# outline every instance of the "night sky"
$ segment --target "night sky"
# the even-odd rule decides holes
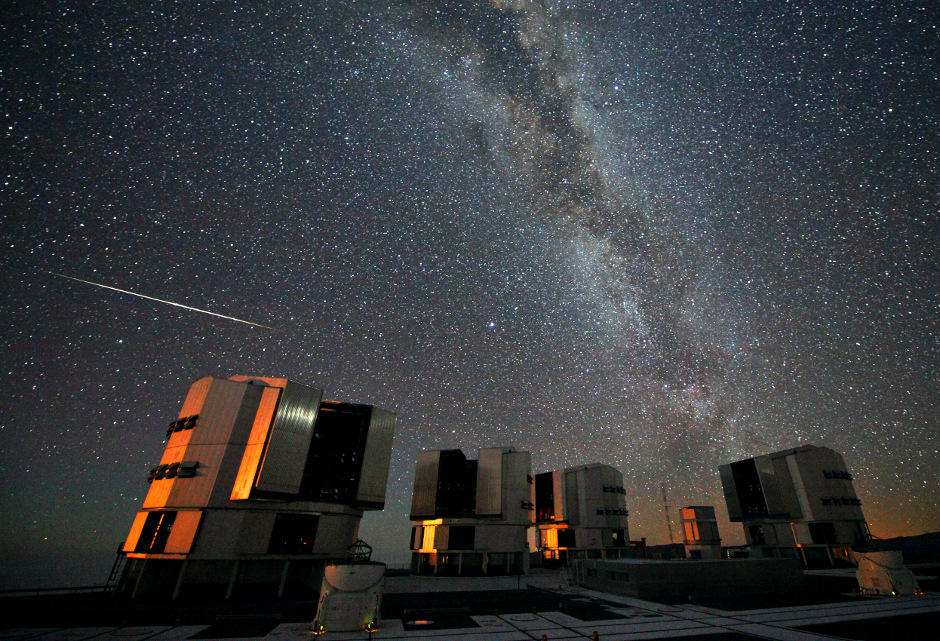
[[[673,505],[715,505],[725,543],[743,543],[741,526],[729,524],[716,467],[722,463],[812,442],[842,452],[874,535],[888,537],[940,530],[940,7],[934,2],[501,2],[406,2],[253,2],[7,3],[0,11],[2,261],[0,354],[5,392],[0,403],[0,583],[3,587],[102,583],[148,488],[146,474],[163,453],[165,428],[196,378],[242,374],[286,377],[323,389],[328,399],[377,405],[398,413],[386,510],[366,517],[361,532],[383,562],[406,563],[413,464],[421,449],[509,446],[531,451],[535,473],[593,461],[614,465],[625,475],[631,538],[668,543],[660,485]],[[61,278],[49,271],[272,327],[267,329]]]

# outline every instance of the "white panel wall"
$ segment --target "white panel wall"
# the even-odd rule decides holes
[[[504,468],[504,453],[509,452],[509,448],[487,448],[480,450],[477,465],[477,479],[475,511],[477,516],[501,516],[505,508],[503,476]]]
[[[503,519],[506,523],[526,525],[534,522],[534,511],[523,507],[523,502],[530,503],[533,489],[528,480],[531,476],[531,456],[529,452],[507,452],[502,455],[502,469]]]

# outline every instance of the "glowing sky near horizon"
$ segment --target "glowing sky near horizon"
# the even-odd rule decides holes
[[[4,261],[2,369],[8,393],[0,409],[0,468],[6,480],[0,504],[4,585],[101,581],[147,490],[146,479],[191,382],[205,375],[281,375],[326,390],[327,398],[380,405],[399,414],[386,511],[366,518],[362,532],[384,561],[405,561],[413,462],[419,450],[510,445],[531,451],[536,472],[595,461],[615,465],[625,475],[631,539],[667,540],[659,486],[666,486],[671,505],[716,505],[725,541],[742,541],[740,526],[727,523],[717,470],[721,463],[811,442],[843,453],[874,534],[884,537],[940,530],[940,323],[940,135],[940,9],[930,3],[672,2],[415,2],[74,4],[51,12],[24,7],[7,10],[0,35],[5,153],[2,186]],[[278,328],[273,332],[64,281],[44,270]]]

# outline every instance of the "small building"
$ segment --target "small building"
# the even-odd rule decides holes
[[[413,522],[411,542],[413,572],[419,574],[434,574],[467,576],[525,574],[529,568],[527,532],[533,518],[531,463],[530,454],[504,447],[481,449],[477,460],[469,459],[459,450],[425,451],[418,454],[410,518]]]
[[[797,559],[776,558],[772,559],[674,560],[666,561],[642,559],[583,559],[572,562],[572,573],[575,583],[589,589],[643,599],[688,602],[698,599],[745,594],[790,593],[805,588],[805,579],[801,565]]]
[[[205,377],[192,384],[178,417],[168,424],[166,447],[159,464],[149,472],[149,490],[123,547],[128,559],[118,589],[130,597],[208,595],[229,598],[235,592],[261,592],[280,595],[293,589],[317,591],[326,562],[343,558],[347,547],[356,541],[363,511],[383,509],[396,415],[376,407],[322,400],[322,391],[282,378],[235,376],[228,379]]]
[[[622,474],[611,466],[597,463],[537,474],[535,478],[535,517],[537,532],[537,546],[542,564],[548,566],[563,564],[578,558],[618,558],[630,555],[628,520]]]
[[[691,559],[721,559],[721,543],[714,506],[688,506],[681,509],[681,523],[684,535],[684,545],[687,557]]]
[[[742,523],[748,545],[762,557],[783,557],[798,556],[806,567],[823,567],[850,563],[849,550],[864,551],[870,547],[871,535],[852,482],[854,477],[847,470],[841,455],[830,448],[807,445],[731,463],[719,467],[722,484],[731,521]]]

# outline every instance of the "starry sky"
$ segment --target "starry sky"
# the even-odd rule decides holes
[[[164,431],[196,378],[242,374],[288,377],[323,389],[329,399],[378,405],[399,415],[385,511],[366,516],[361,532],[382,562],[406,563],[413,465],[421,449],[509,446],[531,451],[535,473],[596,460],[624,473],[631,538],[668,543],[661,486],[671,506],[716,505],[725,543],[743,543],[741,527],[727,522],[717,465],[811,442],[843,453],[874,535],[888,537],[940,530],[940,216],[940,7],[929,2],[757,2],[426,0],[383,2],[142,2],[15,3],[0,10],[2,125],[0,355],[5,393],[0,404],[0,584],[5,587],[102,583],[147,490],[146,475],[164,450]],[[58,277],[51,271],[271,327],[262,328]]]

